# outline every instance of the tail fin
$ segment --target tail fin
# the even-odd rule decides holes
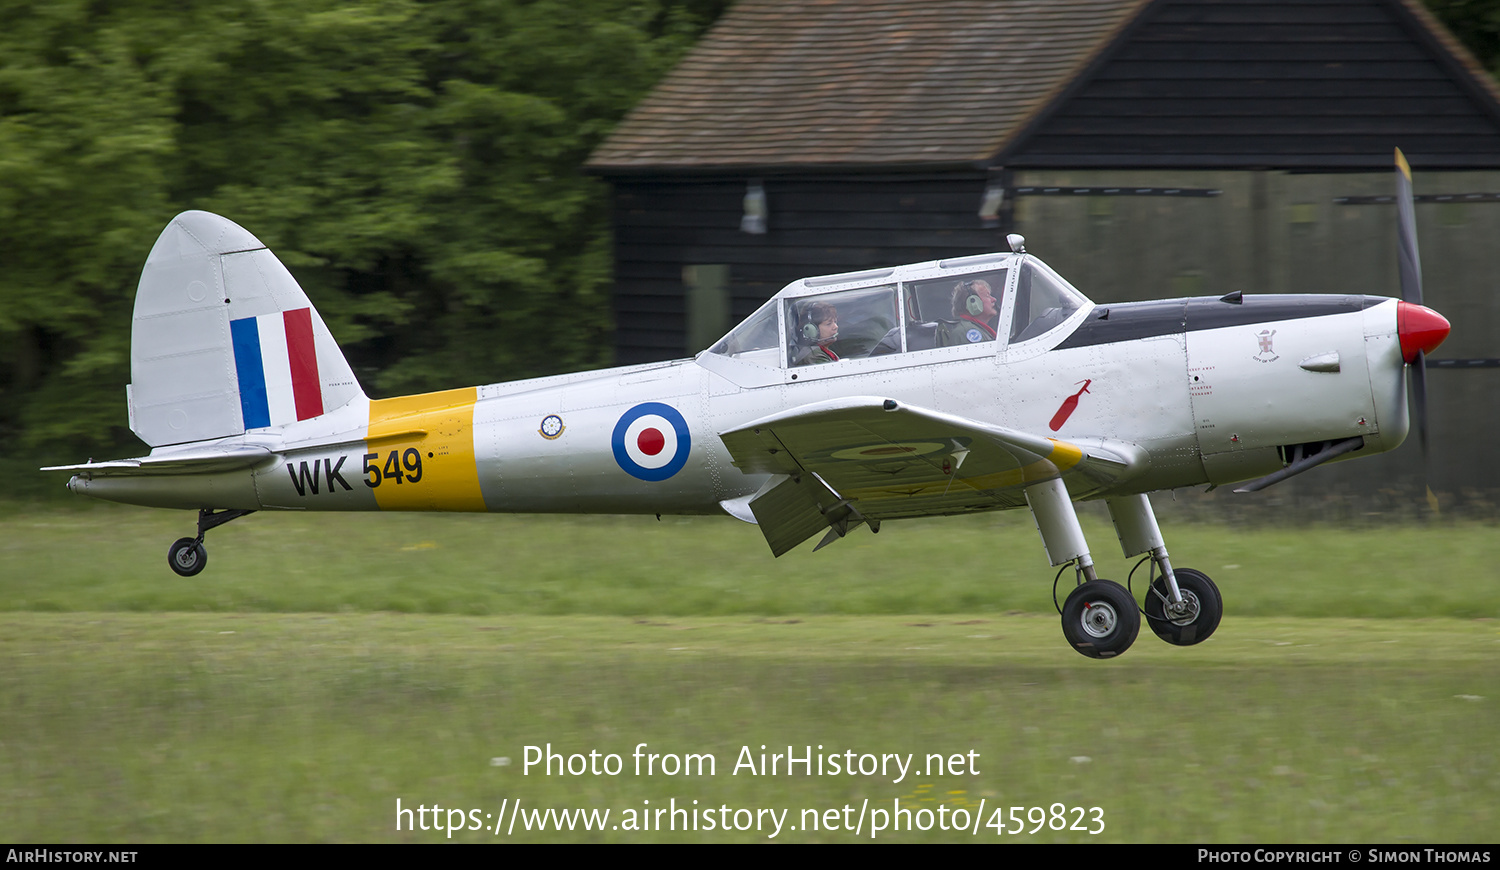
[[[220,438],[315,417],[339,408],[363,394],[345,358],[309,300],[282,263],[252,234],[226,218],[200,211],[188,211],[175,217],[156,241],[143,270],[134,308],[131,358],[133,383],[128,387],[131,429],[151,447]]]

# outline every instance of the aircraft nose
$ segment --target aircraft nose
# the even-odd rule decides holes
[[[1429,353],[1438,347],[1447,337],[1451,328],[1449,321],[1436,311],[1419,304],[1398,301],[1398,334],[1404,360],[1408,363],[1414,362],[1418,353]]]

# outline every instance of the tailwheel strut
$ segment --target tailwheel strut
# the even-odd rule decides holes
[[[197,526],[197,536],[180,538],[169,547],[168,563],[172,570],[180,576],[189,577],[197,575],[206,567],[207,555],[204,541],[207,531],[254,512],[254,510],[238,509],[226,509],[222,510],[200,509]]]

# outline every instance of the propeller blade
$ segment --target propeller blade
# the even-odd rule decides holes
[[[1419,306],[1423,303],[1422,282],[1415,221],[1414,200],[1410,167],[1401,151],[1398,147],[1395,151],[1398,218],[1398,258],[1402,300]],[[1428,504],[1434,513],[1438,513],[1438,501],[1429,484],[1429,451],[1425,352],[1419,349],[1411,363],[1412,397],[1421,453],[1421,473]]]
[[[1425,354],[1419,350],[1411,366],[1412,388],[1412,395],[1422,459],[1423,472],[1425,481],[1429,451],[1427,429],[1427,400]]]
[[[1421,455],[1421,474],[1428,503],[1434,514],[1439,511],[1438,501],[1429,483],[1429,448],[1425,353],[1420,351],[1411,365],[1412,395]]]
[[[1411,174],[1410,167],[1399,148],[1394,151],[1397,170],[1398,250],[1401,296],[1404,301],[1422,305],[1423,299],[1420,264],[1417,242]]]

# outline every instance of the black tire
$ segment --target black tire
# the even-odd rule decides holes
[[[1140,626],[1140,614],[1133,598],[1123,586],[1108,580],[1095,580],[1076,587],[1068,596],[1062,608],[1062,624],[1064,635],[1076,651],[1091,658],[1110,658],[1124,653],[1135,642]]]
[[[1221,593],[1211,579],[1201,572],[1191,569],[1175,569],[1174,574],[1179,589],[1192,608],[1192,615],[1174,620],[1168,618],[1165,610],[1168,593],[1164,578],[1158,578],[1147,592],[1144,609],[1148,624],[1158,637],[1174,645],[1185,646],[1200,643],[1209,638],[1217,628],[1222,617],[1223,605]]]
[[[183,577],[195,576],[203,570],[207,561],[206,549],[196,538],[184,537],[173,543],[169,549],[168,558],[169,565],[174,572]]]

